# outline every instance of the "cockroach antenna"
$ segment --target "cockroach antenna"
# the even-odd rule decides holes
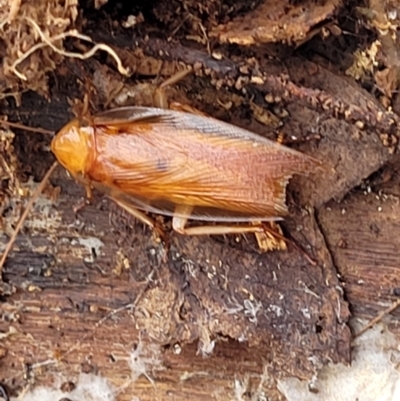
[[[54,136],[56,131],[52,131],[41,128],[35,128],[27,126],[23,124],[12,122],[2,119],[0,119],[0,124],[3,125],[10,127],[33,132],[47,135],[51,135]]]

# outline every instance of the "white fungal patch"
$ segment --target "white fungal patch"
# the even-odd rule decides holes
[[[278,381],[278,387],[288,401],[355,401],[395,401],[400,400],[400,374],[397,367],[400,360],[399,343],[397,338],[383,324],[379,324],[356,339],[353,350],[351,366],[345,366],[341,364],[332,364],[322,368],[313,384],[314,391],[310,392],[310,383],[294,378],[290,378]]]

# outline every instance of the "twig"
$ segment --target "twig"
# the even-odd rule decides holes
[[[354,335],[354,339],[355,338],[359,337],[372,327],[379,322],[386,316],[392,312],[397,308],[400,306],[400,297],[399,299],[395,301],[387,308],[381,312],[375,317],[366,324],[359,332]]]
[[[32,196],[27,205],[13,233],[0,260],[0,276],[4,264],[23,225],[28,215],[32,208],[34,203],[45,187],[51,175],[57,166],[59,162],[54,162],[45,175]]]

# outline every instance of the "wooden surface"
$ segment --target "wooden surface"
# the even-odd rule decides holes
[[[398,162],[387,168],[386,172],[391,174],[389,180],[383,183],[373,181],[364,187],[355,190],[340,203],[330,202],[320,210],[318,217],[325,234],[329,248],[334,256],[334,260],[343,281],[347,299],[350,303],[353,312],[356,316],[370,318],[395,301],[399,295],[400,278],[399,274],[400,258],[399,252],[400,246],[399,183]]]
[[[97,194],[94,204],[86,207],[74,215],[73,208],[84,194],[83,188],[73,182],[60,167],[52,180],[52,185],[37,203],[4,268],[3,276],[7,291],[1,330],[6,333],[11,326],[16,333],[4,339],[2,345],[6,351],[0,365],[8,369],[1,374],[5,383],[14,389],[23,388],[27,374],[37,383],[49,383],[54,372],[72,375],[80,372],[83,363],[90,363],[103,375],[121,386],[127,374],[128,364],[116,366],[113,354],[128,356],[134,344],[141,340],[160,347],[160,365],[169,369],[155,370],[154,379],[161,393],[175,390],[183,373],[204,372],[195,381],[200,399],[219,389],[222,384],[209,377],[220,377],[227,392],[221,399],[229,399],[229,391],[236,376],[243,379],[252,371],[258,379],[267,365],[272,378],[290,374],[306,379],[311,377],[321,365],[331,361],[349,361],[349,330],[346,325],[348,313],[330,256],[313,214],[293,210],[292,219],[287,220],[287,229],[318,263],[313,267],[302,252],[289,247],[289,251],[259,254],[253,237],[235,238],[184,237],[170,233],[170,249],[165,256],[163,246],[155,242],[149,230],[123,213],[110,201]],[[30,173],[41,175],[41,170],[51,159],[29,151],[34,140],[29,134],[15,142],[16,150],[22,153]],[[140,399],[154,399],[146,377],[141,377]],[[56,108],[64,106],[62,102],[47,105],[44,115],[38,112],[36,118],[59,115]],[[60,361],[37,371],[29,368],[51,359]],[[187,390],[181,389],[175,399],[185,399]],[[186,350],[179,355],[173,355],[174,345]],[[27,97],[25,104],[38,103],[40,99]],[[15,111],[23,117],[23,107]],[[193,391],[193,382],[187,387]],[[296,227],[304,228],[296,233]]]
[[[85,362],[119,386],[129,374],[127,363],[113,361],[127,356],[140,337],[146,343],[159,344],[161,366],[156,365],[150,375],[156,382],[155,388],[143,377],[132,387],[141,399],[155,399],[168,392],[175,392],[175,399],[187,399],[188,393],[199,394],[197,399],[205,398],[222,387],[228,392],[220,399],[229,399],[229,391],[236,377],[252,376],[257,382],[266,364],[275,375],[290,374],[305,378],[309,377],[317,367],[308,361],[313,357],[323,364],[328,358],[345,361],[348,357],[348,330],[344,324],[347,317],[346,306],[340,299],[336,277],[320,266],[309,266],[302,256],[294,252],[264,255],[238,249],[209,238],[196,239],[174,236],[167,263],[163,262],[149,230],[138,224],[126,228],[127,218],[117,211],[112,212],[112,225],[109,220],[108,202],[86,207],[76,219],[70,208],[83,192],[60,169],[54,183],[65,185],[56,203],[42,199],[27,223],[29,235],[21,235],[5,267],[4,278],[14,293],[8,296],[3,309],[1,329],[4,333],[12,327],[17,332],[1,341],[7,355],[1,360],[3,382],[14,388],[23,386],[26,367],[50,360],[57,362],[39,370],[33,368],[30,373],[37,383],[49,383],[51,374],[56,372],[68,377],[79,372]],[[121,256],[129,258],[129,267],[121,263]],[[183,349],[180,355],[173,354],[175,345]],[[193,378],[181,382],[180,377],[186,373]],[[112,312],[131,304],[119,313]],[[211,353],[206,359],[200,354]]]
[[[169,219],[165,219],[170,245],[168,250],[152,237],[152,233],[97,192],[94,203],[74,213],[73,209],[84,197],[84,191],[59,167],[46,191],[41,195],[3,268],[0,284],[0,379],[15,396],[25,388],[76,380],[81,372],[92,372],[125,389],[117,395],[117,400],[201,400],[262,399],[263,395],[274,401],[282,398],[276,389],[276,380],[287,375],[310,381],[324,364],[351,361],[350,316],[370,318],[398,297],[400,285],[398,275],[400,237],[397,140],[399,117],[340,69],[328,43],[342,49],[342,42],[313,43],[318,52],[307,48],[296,54],[282,46],[280,53],[276,47],[235,48],[220,45],[221,57],[187,41],[187,27],[184,20],[174,40],[157,37],[151,18],[133,34],[121,28],[111,32],[113,9],[106,8],[105,14],[87,12],[86,34],[113,47],[137,74],[123,80],[110,63],[101,57],[84,61],[67,59],[50,73],[48,100],[32,92],[25,93],[19,106],[10,97],[1,103],[1,112],[11,120],[56,131],[72,117],[72,107],[92,85],[91,109],[97,110],[118,105],[118,96],[111,97],[117,86],[133,104],[150,105],[153,93],[143,90],[154,78],[171,76],[177,65],[194,67],[195,73],[167,92],[174,99],[191,105],[211,115],[273,139],[282,136],[293,147],[324,161],[325,168],[307,177],[294,177],[289,184],[287,199],[291,215],[282,223],[283,232],[317,262],[313,265],[303,252],[289,244],[288,252],[259,253],[253,237],[182,237],[171,232]],[[0,251],[5,245],[27,197],[54,160],[48,149],[50,137],[17,130],[11,147],[0,147],[1,168],[6,164],[16,169],[12,178],[1,175],[2,225]],[[99,21],[111,30],[99,34]],[[133,368],[128,361],[132,354],[137,356]],[[175,17],[176,8],[164,18]]]

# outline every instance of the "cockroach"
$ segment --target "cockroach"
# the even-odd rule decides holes
[[[154,101],[160,107],[120,107],[96,115],[72,120],[55,135],[51,144],[51,149],[60,164],[64,166],[75,179],[86,187],[87,197],[91,198],[91,189],[95,188],[106,194],[120,206],[163,237],[163,232],[145,212],[149,212],[172,217],[172,228],[178,233],[188,235],[217,235],[254,233],[261,250],[286,249],[283,235],[265,226],[283,219],[288,213],[286,202],[286,187],[289,180],[294,174],[308,174],[322,165],[318,160],[244,129],[215,119],[191,107],[177,103],[168,105],[164,92],[166,86],[174,84],[192,71],[186,70],[178,73],[163,83],[155,92]],[[31,205],[26,209],[0,261],[0,270],[29,210]],[[188,219],[202,221],[205,225],[190,227],[186,226]],[[56,166],[54,163],[42,183],[42,187]],[[8,123],[13,127],[19,124]],[[41,192],[40,187],[35,196]]]
[[[307,174],[321,164],[318,160],[231,124],[203,115],[161,108],[131,106],[113,109],[91,117],[85,125],[78,119],[73,120],[59,131],[52,141],[51,148],[58,160],[76,180],[84,184],[90,196],[92,187],[98,189],[109,196],[119,205],[144,223],[156,230],[156,224],[145,212],[171,216],[173,231],[187,235],[265,233],[265,222],[280,220],[289,213],[286,204],[286,186],[293,174]],[[186,226],[188,219],[205,222],[205,225],[190,227]],[[213,226],[210,222],[220,223]]]

